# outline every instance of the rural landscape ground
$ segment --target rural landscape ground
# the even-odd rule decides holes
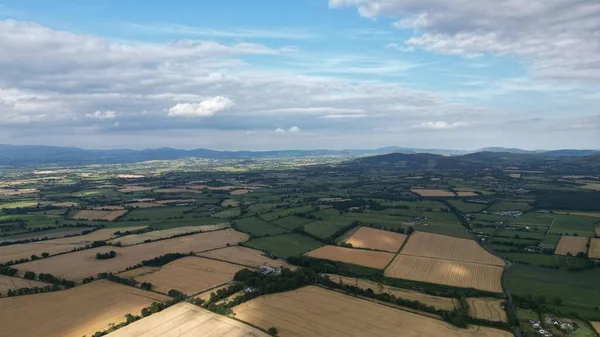
[[[459,156],[396,153],[366,157],[323,156],[217,159],[188,158],[119,164],[34,163],[0,166],[0,336],[82,337],[167,336],[482,336],[486,337],[525,336],[593,337],[600,333],[600,157],[595,154],[573,156],[482,152]]]

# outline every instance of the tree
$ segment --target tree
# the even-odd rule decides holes
[[[34,280],[36,279],[36,273],[35,273],[31,271],[27,271],[26,273],[25,271],[24,277],[25,279]]]
[[[411,226],[407,229],[406,233],[409,237],[414,231],[414,228]]]
[[[44,252],[40,255],[44,258],[46,258],[50,256],[51,255],[47,252]]]
[[[275,327],[271,327],[266,331],[270,334],[269,335],[273,336],[277,336],[278,332],[278,331]]]

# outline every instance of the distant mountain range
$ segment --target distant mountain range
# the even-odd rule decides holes
[[[553,156],[586,156],[600,153],[600,151],[588,150],[529,151],[517,149],[495,148],[488,148],[475,151],[407,148],[393,146],[370,150],[349,149],[345,150],[287,150],[265,151],[220,151],[205,149],[186,150],[166,148],[139,150],[120,149],[114,150],[91,150],[69,147],[36,146],[0,145],[0,165],[47,164],[53,163],[74,164],[130,163],[154,160],[169,160],[194,157],[198,158],[221,159],[281,158],[337,156],[353,157],[370,156],[393,153],[406,154],[413,154],[424,153],[445,156],[455,156],[484,151],[489,153],[496,152],[526,154],[541,154]]]

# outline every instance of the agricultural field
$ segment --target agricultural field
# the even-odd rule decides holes
[[[328,238],[340,230],[343,229],[351,224],[352,220],[340,218],[332,218],[330,219],[323,220],[312,222],[307,224],[303,227],[306,232],[310,234],[314,235],[322,239]]]
[[[369,280],[357,278],[353,278],[332,274],[326,275],[334,282],[359,287],[363,289],[370,289],[376,293],[385,293],[408,300],[415,301],[434,307],[440,310],[451,311],[459,306],[458,300],[451,298],[435,296],[410,290],[390,286],[382,284]]]
[[[0,327],[0,336],[4,337],[25,336],[48,337],[71,337],[92,336],[95,332],[107,329],[110,324],[124,322],[126,313],[139,315],[142,309],[149,306],[154,302],[163,302],[170,299],[166,296],[101,280],[63,291],[0,299]]]
[[[488,212],[492,212],[513,211],[527,211],[531,209],[531,207],[529,204],[521,202],[498,202],[496,203],[495,203],[487,209]]]
[[[508,337],[513,335],[509,332],[488,328],[472,326],[468,329],[459,329],[439,320],[410,312],[396,309],[375,303],[317,287],[309,286],[294,291],[264,296],[257,298],[233,308],[237,319],[265,329],[274,327],[279,331],[281,336],[368,336],[372,335],[391,336],[396,335],[399,331],[408,336],[441,336],[458,337],[469,336],[492,337]]]
[[[239,206],[240,202],[238,200],[230,199],[225,199],[227,200],[223,200],[223,201],[221,204],[222,207],[235,207]]]
[[[85,232],[91,231],[97,229],[93,227],[64,227],[42,231],[23,233],[25,234],[19,234],[2,237],[0,237],[0,243],[7,242],[25,240],[54,239],[63,238],[61,237],[80,235]]]
[[[100,273],[107,272],[117,273],[144,260],[148,260],[169,253],[179,253],[200,252],[223,247],[228,244],[235,245],[246,240],[248,236],[231,229],[217,231],[198,234],[126,247],[116,247],[108,246],[90,249],[29,262],[17,265],[19,272],[32,271],[38,273],[48,273],[68,280],[79,281],[86,277],[95,276]],[[112,250],[117,253],[117,257],[106,260],[97,260],[95,257],[97,253],[105,254]]]
[[[415,193],[422,197],[454,197],[455,193],[454,192],[437,189],[421,189],[413,188],[415,189],[411,189],[411,192]]]
[[[256,268],[262,265],[267,265],[271,267],[282,267],[290,269],[295,269],[296,267],[287,263],[285,260],[275,259],[265,256],[263,252],[253,249],[240,246],[232,246],[229,247],[213,250],[207,252],[196,254],[199,256],[232,263],[250,267],[254,267]]]
[[[560,255],[570,255],[575,256],[581,253],[586,254],[588,249],[587,245],[588,246],[590,239],[586,237],[582,237],[562,236],[555,250],[555,254]]]
[[[351,244],[353,248],[364,248],[385,251],[394,253],[398,252],[407,238],[406,235],[366,227],[362,227],[352,235],[345,243]]]
[[[197,257],[186,257],[167,264],[154,272],[135,277],[133,278],[139,282],[150,282],[153,286],[152,290],[166,294],[170,289],[175,289],[189,295],[193,295],[218,286],[228,282],[232,280],[235,273],[245,268],[241,266],[219,261]]]
[[[590,322],[590,323],[596,332],[596,333],[600,334],[600,322]]]
[[[394,258],[393,254],[384,252],[354,249],[328,245],[306,253],[305,255],[310,257],[328,260],[336,261],[368,267],[376,269],[384,269],[390,262]]]
[[[108,335],[110,337],[134,337],[138,336],[153,337],[178,337],[191,336],[201,331],[203,337],[267,337],[269,335],[257,329],[233,319],[218,315],[211,312],[188,303],[181,303],[114,332]]]
[[[501,279],[503,268],[498,266],[464,262],[453,261],[431,258],[404,255],[399,253],[386,269],[384,275],[388,277],[446,285],[455,287],[470,288],[499,293],[502,292]]]
[[[245,246],[270,253],[277,257],[284,258],[301,255],[324,245],[320,242],[308,237],[294,233],[293,234],[289,234],[266,237],[254,239],[244,243]]]
[[[595,259],[600,259],[600,239],[598,238],[592,238],[590,241],[590,248],[588,254],[590,258]]]
[[[402,255],[436,258],[464,262],[469,262],[489,265],[504,266],[504,261],[488,252],[483,249],[476,241],[451,237],[442,235],[419,232],[415,232],[409,238],[401,252]]]
[[[100,210],[80,210],[74,212],[71,216],[72,219],[79,220],[87,220],[92,221],[96,220],[105,221],[114,221],[119,218],[125,215],[129,210],[108,210],[104,211]]]
[[[133,234],[113,239],[107,242],[113,244],[120,243],[121,246],[128,246],[143,243],[149,240],[152,241],[168,238],[179,235],[190,233],[207,232],[225,229],[230,227],[230,225],[226,223],[225,224],[197,226],[189,226],[153,231],[141,234]]]
[[[449,203],[460,211],[466,213],[473,213],[482,211],[485,208],[489,206],[486,204],[474,203],[466,202],[462,200],[448,200]]]
[[[561,255],[540,254],[534,253],[500,253],[499,255],[507,259],[512,262],[519,262],[533,265],[553,268],[570,269],[579,269],[589,267],[593,264],[586,259]]]
[[[487,298],[467,298],[466,300],[469,305],[469,315],[475,318],[498,322],[507,322],[507,316],[506,312],[503,308],[503,300],[499,299]]]
[[[304,217],[292,216],[288,216],[286,217],[272,221],[272,223],[278,226],[286,228],[290,230],[292,230],[296,228],[311,222],[316,221],[313,219],[309,219]]]
[[[0,275],[0,296],[6,296],[9,290],[15,290],[21,288],[30,288],[37,287],[42,288],[51,285],[46,283],[38,281],[33,280],[29,280],[21,278],[2,275]]]
[[[251,217],[247,218],[242,218],[235,221],[234,228],[240,231],[250,234],[254,237],[260,237],[281,234],[285,233],[290,232],[290,230],[271,224],[256,217]]]

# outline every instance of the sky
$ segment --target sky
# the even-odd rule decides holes
[[[225,150],[322,149],[366,149],[389,146],[470,150],[493,146],[516,147],[525,149],[600,148],[600,1],[593,0],[245,0],[193,1],[94,0],[0,0],[0,144],[73,146],[92,149],[173,147],[185,149],[206,148]]]

